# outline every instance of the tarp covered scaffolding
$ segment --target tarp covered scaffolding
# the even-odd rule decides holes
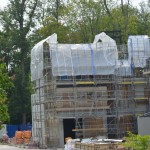
[[[95,38],[94,42],[90,44],[57,44],[57,35],[55,34],[40,42],[32,49],[31,54],[31,74],[32,80],[38,79],[38,78],[42,77],[43,63],[44,63],[43,56],[43,43],[47,41],[50,45],[50,55],[52,63],[52,70],[53,76],[66,76],[87,75],[105,75],[114,74],[114,72],[118,58],[117,47],[116,42],[104,33],[98,34]],[[103,42],[98,42],[100,40]]]
[[[42,77],[43,75],[42,73],[44,61],[43,58],[43,43],[46,42],[51,45],[50,46],[50,55],[52,63],[52,70],[53,76],[66,76],[89,75],[104,75],[115,74],[114,70],[120,68],[120,72],[122,70],[124,70],[123,76],[125,72],[126,73],[131,74],[131,71],[129,71],[130,66],[131,67],[137,67],[144,68],[146,64],[146,59],[150,56],[150,52],[149,50],[150,44],[148,36],[129,36],[127,46],[128,44],[128,59],[126,60],[119,60],[118,57],[118,52],[116,42],[104,33],[95,36],[94,42],[90,44],[58,44],[57,41],[57,35],[55,34],[40,42],[32,49],[31,54],[31,68],[32,80],[34,80]]]
[[[58,44],[57,49],[52,49],[51,54],[52,58],[53,74],[55,76],[68,76],[87,75],[106,75],[113,74],[116,64],[116,60],[118,60],[117,46],[116,45],[115,41],[113,40],[103,33],[102,33],[97,40],[101,39],[102,43],[97,43],[96,38],[93,44]]]
[[[96,35],[93,43],[85,44],[59,44],[57,41],[57,35],[54,34],[34,46],[31,52],[31,79],[34,84],[35,92],[32,96],[33,131],[33,136],[35,140],[39,140],[41,145],[56,146],[64,144],[63,139],[67,136],[83,137],[84,138],[94,136],[104,136],[110,138],[120,138],[126,135],[127,131],[136,131],[136,127],[135,123],[136,115],[146,111],[148,97],[143,89],[147,89],[147,79],[142,76],[142,71],[146,64],[146,59],[150,57],[149,40],[147,36],[130,36],[127,45],[128,51],[123,51],[126,47],[117,46],[114,40],[104,33]],[[124,53],[128,52],[128,57],[119,59],[120,50],[124,57]],[[66,118],[69,122],[70,126],[73,124],[73,127],[66,127]],[[71,128],[71,136],[66,129],[66,128]],[[137,103],[144,98],[144,102]]]

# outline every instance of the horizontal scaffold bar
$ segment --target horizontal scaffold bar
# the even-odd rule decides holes
[[[79,131],[105,131],[107,129],[103,128],[86,128],[82,129],[73,129],[72,131],[76,132]]]
[[[143,74],[145,75],[149,75],[150,74],[150,70],[146,71],[144,71]]]
[[[139,98],[134,98],[134,100],[148,100],[148,97],[137,97]]]
[[[136,114],[136,116],[143,116],[143,114]]]
[[[147,82],[145,81],[136,81],[132,82],[121,82],[118,84],[147,84]]]
[[[76,82],[76,84],[80,84],[84,85],[89,84],[94,84],[94,82],[89,81],[87,82]]]
[[[97,110],[110,109],[110,106],[105,106],[103,107],[93,107],[95,108],[89,107],[83,107],[69,108],[56,108],[56,111],[76,111],[81,110],[79,111],[92,110]]]

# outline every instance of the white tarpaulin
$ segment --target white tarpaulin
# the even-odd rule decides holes
[[[53,76],[66,76],[89,75],[107,75],[114,74],[122,76],[126,75],[128,76],[132,74],[132,67],[145,67],[147,58],[150,57],[150,45],[148,36],[129,36],[128,41],[128,59],[123,61],[118,60],[118,54],[116,42],[111,38],[103,32],[97,35],[96,35],[93,43],[85,44],[57,44],[57,36],[58,35],[54,34],[43,40],[34,46],[31,52],[31,77],[32,81],[43,77],[43,68],[44,64],[43,57],[43,43],[46,42],[49,44],[50,49],[49,49],[52,66],[52,70]]]
[[[116,67],[115,74],[118,76],[131,76],[132,74],[132,67],[128,60],[118,60],[117,66]]]
[[[57,36],[58,35],[54,34],[36,44],[31,51],[31,67],[30,65],[31,69],[31,79],[32,81],[37,79],[41,79],[39,78],[43,77],[43,64],[44,66],[43,62],[44,64],[43,57],[43,43],[45,42],[52,43],[56,43],[57,41]]]
[[[149,39],[147,35],[141,35],[136,36],[129,36],[128,41],[128,57],[129,55],[128,59],[129,63],[134,67],[141,67],[141,68],[145,67],[146,63],[146,60],[149,56],[150,58],[150,46]]]
[[[116,42],[105,34],[106,33],[101,33],[95,37],[94,43],[86,44],[58,44],[56,49],[51,47],[52,67],[53,75],[56,76],[67,76],[86,75],[103,75],[114,74],[115,66],[116,66],[116,62],[118,59],[118,54],[117,49]],[[101,42],[97,41],[101,40]]]

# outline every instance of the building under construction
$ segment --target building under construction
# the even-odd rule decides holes
[[[55,34],[51,35],[51,36],[35,45],[31,52],[31,77],[34,89],[34,93],[31,97],[32,109],[32,123],[33,127],[32,134],[34,140],[39,143],[42,147],[46,146],[51,147],[63,147],[65,137],[80,138],[98,137],[113,138],[122,138],[130,131],[137,134],[137,116],[149,111],[149,86],[148,78],[142,74],[146,66],[146,59],[150,57],[150,42],[148,36],[129,36],[127,43],[127,45],[117,45],[114,40],[104,33],[100,33],[102,34],[96,35],[93,43],[83,44],[59,44],[57,41],[57,35]]]

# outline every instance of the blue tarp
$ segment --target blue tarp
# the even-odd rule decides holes
[[[14,137],[15,133],[18,129],[18,125],[7,125],[6,127],[8,136],[11,138]]]
[[[32,130],[32,125],[7,125],[6,127],[8,136],[11,138],[15,136],[15,132],[18,131],[31,130]]]

